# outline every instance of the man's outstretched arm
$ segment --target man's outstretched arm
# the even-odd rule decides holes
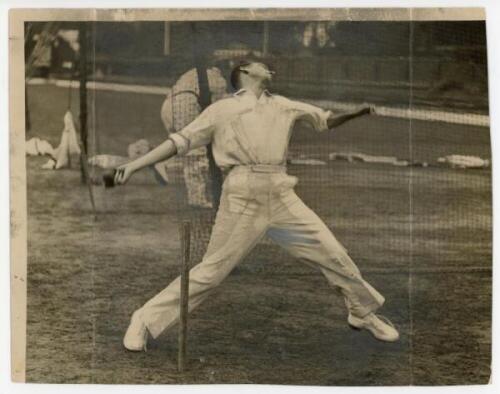
[[[310,104],[297,101],[288,100],[286,103],[297,113],[296,119],[304,121],[308,123],[317,131],[322,132],[333,129],[352,119],[362,116],[366,114],[375,113],[374,108],[366,105],[358,110],[352,112],[340,114],[335,114],[330,111],[324,109]]]
[[[166,160],[174,156],[177,152],[176,144],[170,139],[168,139],[146,154],[130,162],[118,167],[116,170],[115,179],[115,183],[119,185],[126,183],[132,174],[141,169],[149,166],[161,161]]]
[[[327,120],[328,129],[332,129],[339,126],[348,121],[361,116],[368,114],[374,113],[373,107],[368,106],[362,108],[359,110],[354,112],[341,114],[331,114]]]
[[[214,103],[206,109],[192,122],[179,132],[170,134],[169,138],[160,145],[146,154],[131,162],[117,168],[114,180],[116,184],[122,184],[126,183],[133,173],[141,169],[149,166],[161,161],[167,160],[175,155],[185,155],[189,150],[204,146],[211,142],[214,125],[211,113],[213,110]]]

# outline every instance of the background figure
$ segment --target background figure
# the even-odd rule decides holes
[[[54,36],[51,31],[43,30],[38,34],[33,37],[35,44],[32,53],[33,57],[32,66],[30,69],[31,73],[30,77],[48,78],[51,68],[53,60],[53,48]]]
[[[161,109],[161,115],[162,121],[168,133],[179,131],[196,118],[202,110],[199,99],[201,95],[197,68],[192,68],[180,77],[167,95]],[[189,205],[207,208],[213,207],[213,198],[208,188],[209,178],[209,165],[206,146],[192,151],[183,159],[183,170]],[[219,67],[211,67],[206,70],[211,101],[214,102],[224,97],[227,93],[227,84]]]

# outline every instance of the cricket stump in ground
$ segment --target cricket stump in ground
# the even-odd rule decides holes
[[[181,275],[180,288],[180,319],[178,341],[178,372],[184,372],[186,364],[187,338],[188,320],[189,279],[190,246],[190,223],[185,220],[182,224],[180,231],[182,259],[181,260],[181,270],[180,277]]]

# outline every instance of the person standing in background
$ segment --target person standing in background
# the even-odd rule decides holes
[[[203,109],[199,99],[208,94],[201,90],[208,90],[210,102],[215,102],[227,95],[227,84],[220,69],[214,66],[206,67],[194,67],[182,74],[173,86],[162,105],[161,112],[161,118],[166,130],[169,134],[180,131],[197,117]],[[205,208],[214,208],[214,193],[209,190],[210,169],[209,156],[209,147],[202,147],[192,151],[184,158],[183,173],[186,186],[189,205]],[[199,73],[206,73],[207,85],[200,88]]]
[[[229,72],[229,61],[219,58],[217,62],[215,57],[217,42],[216,37],[210,29],[204,28],[203,24],[192,22],[189,27],[193,40],[190,48],[192,68],[182,74],[172,88],[162,106],[161,117],[164,125],[168,133],[178,132],[190,123],[211,104],[228,95],[227,88],[228,84],[223,76]],[[212,208],[217,209],[219,205],[223,182],[221,170],[217,166],[213,157],[211,143],[206,146],[192,151],[184,160],[183,173],[187,191],[188,203],[192,207]]]

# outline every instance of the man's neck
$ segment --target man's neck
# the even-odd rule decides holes
[[[249,82],[245,84],[241,87],[244,89],[251,92],[258,98],[262,95],[266,88],[263,85],[261,81],[252,83],[249,80]]]

